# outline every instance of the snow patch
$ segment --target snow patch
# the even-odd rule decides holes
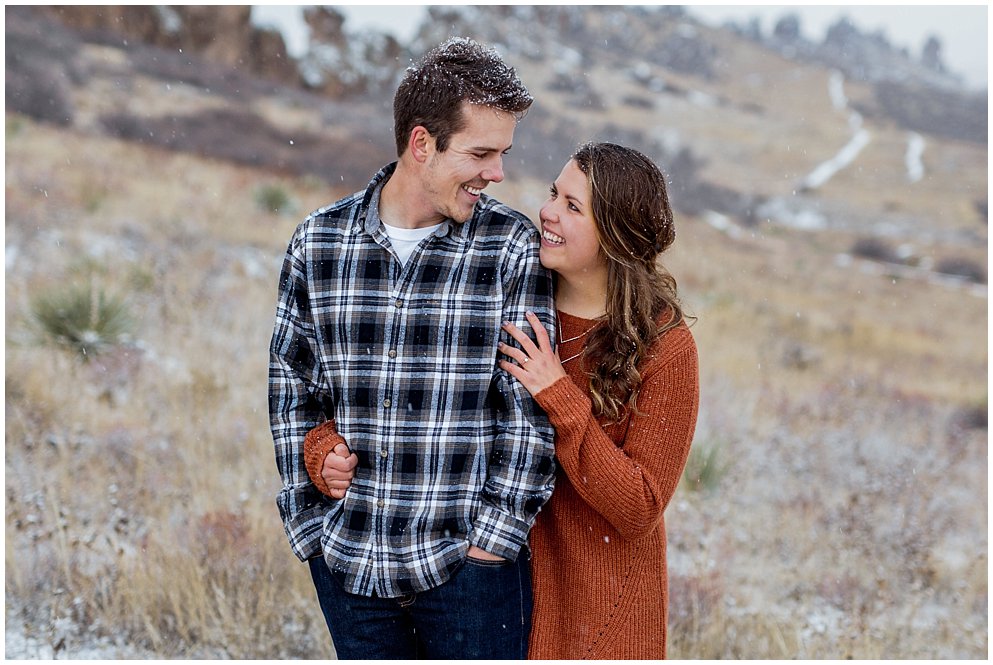
[[[310,28],[304,19],[303,6],[264,5],[252,6],[250,17],[251,25],[261,29],[272,29],[281,33],[289,55],[294,58],[301,58],[308,52],[310,41]]]
[[[784,199],[771,199],[756,209],[759,216],[766,218],[780,225],[803,230],[817,230],[826,228],[827,220],[825,216],[816,211],[804,206],[794,205]]]
[[[925,147],[925,140],[921,135],[915,132],[911,132],[908,136],[908,142],[905,160],[908,181],[912,183],[920,181],[923,177],[924,173],[924,168],[922,158]]]
[[[743,234],[740,228],[731,221],[729,217],[715,211],[708,210],[703,213],[703,220],[714,228],[735,239],[742,237]]]
[[[859,129],[849,142],[835,156],[819,165],[802,180],[800,187],[805,190],[817,189],[827,183],[832,177],[852,163],[858,155],[871,141],[871,135],[867,130]]]
[[[713,108],[717,106],[717,99],[712,95],[696,90],[692,90],[687,93],[687,99],[692,103],[703,108]]]
[[[962,277],[934,272],[925,265],[919,266],[910,266],[887,262],[880,262],[858,258],[848,254],[838,254],[835,258],[835,265],[842,268],[857,267],[860,273],[885,277],[897,277],[903,279],[919,279],[938,286],[964,292],[974,297],[986,299],[988,295],[988,287],[984,284],[976,284]]]
[[[178,34],[181,30],[183,26],[183,22],[181,17],[175,10],[168,6],[164,5],[153,5],[153,8],[157,15],[163,30],[168,34]]]
[[[835,109],[840,111],[847,108],[848,101],[844,91],[844,76],[839,70],[832,70],[828,84],[828,90],[832,105]]]
[[[562,46],[559,50],[553,66],[555,73],[560,74],[570,74],[582,68],[582,55],[574,49]]]
[[[799,187],[802,191],[817,189],[827,183],[832,177],[852,163],[861,151],[871,140],[871,135],[862,126],[864,121],[859,113],[852,111],[848,118],[848,125],[853,135],[849,142],[832,158],[820,164],[800,182]],[[833,107],[837,110],[845,110],[849,104],[844,92],[844,78],[840,71],[834,70],[829,77],[828,86],[828,91]]]
[[[43,640],[28,634],[26,620],[20,612],[8,606],[8,615],[5,624],[4,648],[6,660],[115,660],[124,658],[159,659],[164,657],[144,650],[133,645],[115,644],[108,638],[94,636],[84,627],[67,617],[55,618],[46,632],[50,632],[50,640]]]

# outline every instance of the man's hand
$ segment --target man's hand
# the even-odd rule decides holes
[[[477,546],[471,545],[468,551],[467,556],[474,559],[490,561],[505,561],[504,558],[490,553],[483,550]]]
[[[345,443],[338,443],[334,448],[331,453],[326,456],[320,475],[329,488],[331,497],[337,499],[343,498],[354,477],[358,459],[356,455],[350,451]]]

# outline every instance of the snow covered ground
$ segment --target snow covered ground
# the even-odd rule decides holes
[[[158,659],[162,657],[128,645],[116,645],[106,638],[87,637],[88,631],[68,619],[59,619],[53,624],[52,643],[46,643],[27,636],[24,630],[24,620],[21,614],[8,608],[4,644],[5,660],[109,660],[138,658],[143,659]]]

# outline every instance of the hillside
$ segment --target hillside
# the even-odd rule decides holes
[[[493,188],[495,196],[533,215],[574,143],[593,136],[631,143],[656,157],[670,177],[677,213],[678,242],[663,259],[678,280],[701,356],[702,399],[693,466],[668,510],[673,658],[984,658],[987,653],[987,139],[905,125],[880,98],[880,81],[861,80],[808,60],[790,59],[751,36],[687,23],[680,15],[643,15],[579,8],[543,17],[546,34],[536,42],[533,18],[494,8],[465,8],[434,16],[410,50],[463,23],[501,48],[539,100],[518,129],[505,183]],[[372,90],[318,91],[222,64],[240,50],[213,58],[67,24],[27,7],[7,8],[6,164],[6,657],[325,658],[332,655],[306,571],[290,554],[272,501],[278,486],[266,416],[266,358],[279,265],[292,229],[304,214],[360,186],[391,154],[390,99]],[[41,299],[82,289],[88,324],[104,302],[120,302],[131,323],[90,354],[52,343],[37,319]],[[649,37],[648,58],[634,60],[628,47]],[[587,35],[617,30],[604,48]]]
[[[512,57],[539,100],[519,130],[509,179],[548,181],[577,142],[593,137],[631,143],[658,160],[670,177],[676,209],[746,233],[800,226],[839,253],[854,250],[864,257],[902,264],[904,275],[931,268],[985,284],[987,209],[986,97],[956,89],[955,79],[891,51],[853,29],[831,31],[824,46],[791,44],[804,59],[782,57],[782,35],[770,45],[750,35],[696,25],[679,10],[501,7],[434,8],[409,50],[369,35],[350,38],[332,8],[310,16],[317,42],[313,47],[347,81],[314,87],[313,61],[297,62],[298,75],[258,76],[286,58],[279,36],[252,31],[246,8],[223,8],[207,27],[239,26],[224,49],[191,28],[206,20],[202,13],[186,18],[191,36],[173,33],[137,43],[110,30],[154,23],[152,7],[128,9],[149,14],[144,21],[79,7],[42,10],[7,8],[8,57],[7,108],[80,130],[314,177],[352,189],[363,185],[367,174],[392,157],[389,91],[408,59],[449,34],[474,34]],[[899,76],[888,79],[869,66],[831,59],[841,43],[847,52],[884,59]],[[261,41],[278,43],[268,58],[246,55]],[[178,50],[157,45],[179,43]]]

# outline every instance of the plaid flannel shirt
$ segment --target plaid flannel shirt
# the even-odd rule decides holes
[[[379,189],[394,170],[393,163],[375,175],[368,188],[312,214],[295,230],[281,272],[275,325],[270,349],[269,408],[277,465],[283,484],[276,501],[293,551],[302,560],[323,553],[332,572],[350,593],[391,597],[430,589],[446,581],[463,561],[470,544],[513,561],[524,546],[538,511],[551,494],[554,476],[553,431],[540,407],[520,384],[497,366],[497,340],[515,343],[500,327],[505,319],[528,331],[525,312],[534,310],[552,336],[555,332],[551,277],[539,264],[538,233],[529,219],[484,194],[464,225],[449,220],[419,245],[405,265],[397,259],[375,211]],[[345,499],[335,501],[320,493],[309,480],[303,458],[304,436],[312,428],[331,417],[360,462]]]

